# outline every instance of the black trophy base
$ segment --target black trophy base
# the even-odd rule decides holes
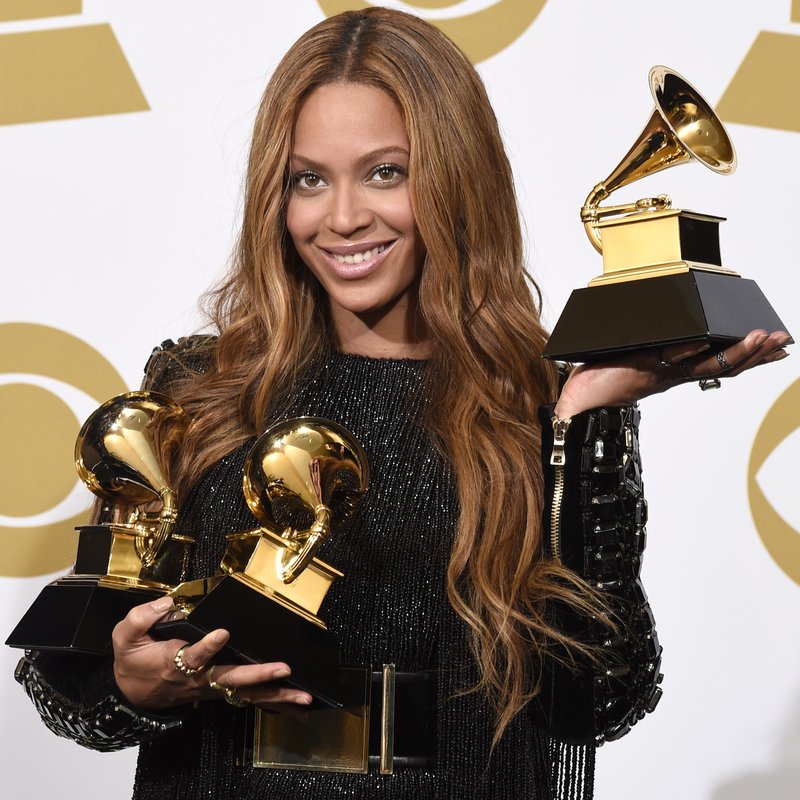
[[[694,270],[684,273],[596,286],[573,291],[542,354],[547,358],[580,362],[598,361],[611,355],[639,349],[693,341],[707,341],[715,351],[741,340],[753,329],[763,329],[769,332],[787,329],[754,281],[736,276]]]
[[[283,682],[312,695],[318,705],[337,708],[342,706],[340,695],[338,644],[331,634],[283,605],[231,576],[224,576],[185,618],[158,624],[150,632],[158,639],[181,639],[194,643],[213,630],[223,628],[229,631],[230,638],[226,646],[214,659],[215,663],[247,663],[286,662],[293,674]]]
[[[44,588],[9,636],[5,644],[12,647],[36,650],[52,650],[91,654],[110,654],[112,650],[111,636],[114,627],[135,606],[163,596],[164,592],[135,587],[125,588],[102,586],[99,578],[70,576],[55,581]]]

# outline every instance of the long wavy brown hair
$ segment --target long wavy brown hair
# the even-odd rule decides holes
[[[511,171],[483,82],[458,48],[439,30],[414,16],[377,8],[331,17],[304,34],[281,61],[266,89],[256,119],[246,183],[242,227],[228,279],[210,295],[212,319],[219,331],[214,368],[179,387],[175,394],[192,418],[178,468],[179,487],[192,484],[209,466],[263,428],[266,410],[301,377],[314,359],[335,343],[325,297],[313,275],[300,261],[287,234],[285,220],[293,126],[303,101],[316,87],[333,82],[353,82],[382,88],[401,109],[410,145],[409,192],[426,254],[419,289],[419,308],[434,348],[426,374],[427,427],[451,463],[458,489],[460,516],[447,576],[449,600],[469,628],[481,680],[475,689],[487,691],[497,711],[495,740],[535,693],[549,643],[572,644],[547,620],[546,603],[554,598],[588,609],[592,599],[562,566],[543,557],[541,542],[543,493],[537,408],[557,397],[557,367],[540,357],[546,338],[533,296],[539,292],[525,273],[519,215]]]

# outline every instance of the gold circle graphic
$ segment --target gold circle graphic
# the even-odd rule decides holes
[[[13,480],[16,486],[23,486],[18,499],[4,501],[0,514],[22,517],[26,514],[8,514],[8,509],[24,510],[29,516],[54,507],[77,480],[71,453],[79,427],[76,417],[55,394],[33,384],[4,384],[0,411],[17,429],[9,441],[3,439],[3,457],[10,470],[19,469]],[[97,351],[84,341],[62,330],[34,323],[0,323],[0,375],[14,373],[40,375],[74,386],[100,403],[113,396],[127,390],[125,382],[113,366]],[[75,526],[86,523],[89,515],[85,512],[68,519],[38,526],[0,525],[0,576],[29,577],[63,570],[74,561],[76,544]]]
[[[419,8],[437,9],[450,7],[459,4],[463,0],[408,0],[409,5]]]
[[[775,561],[792,580],[800,585],[800,533],[785,521],[772,506],[756,480],[759,470],[776,447],[800,426],[800,380],[796,380],[776,401],[766,415],[757,433],[752,449],[748,469],[748,490],[751,513],[758,532],[767,550]]]
[[[521,36],[539,15],[547,0],[499,0],[487,8],[459,17],[428,20],[451,38],[473,63],[478,63],[500,52]],[[363,0],[317,0],[322,11],[329,17],[350,10],[363,10],[373,5]],[[450,7],[459,4],[450,0],[409,0],[409,6],[424,8],[441,8]]]
[[[0,460],[0,515],[14,517],[26,517],[44,512],[58,504],[68,495],[75,483],[74,469],[64,469],[72,466],[70,452],[80,425],[73,411],[55,394],[34,384],[13,383],[0,385],[0,437],[5,451],[13,456]]]

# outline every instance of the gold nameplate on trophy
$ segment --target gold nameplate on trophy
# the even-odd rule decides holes
[[[343,573],[314,557],[290,584],[282,577],[285,555],[289,551],[286,539],[264,527],[256,532],[229,535],[227,549],[221,565],[224,572],[241,581],[253,589],[267,595],[319,627],[326,629],[325,623],[316,615],[334,579],[338,577],[343,577]]]
[[[343,427],[328,420],[303,416],[273,425],[256,441],[243,466],[243,490],[248,506],[261,524],[258,529],[227,534],[228,545],[220,566],[221,575],[180,584],[172,593],[177,607],[188,616],[155,626],[152,633],[160,638],[182,638],[193,642],[215,628],[226,628],[232,635],[218,659],[252,662],[283,661],[291,666],[294,685],[301,686],[327,705],[341,706],[337,696],[338,647],[318,612],[334,580],[344,574],[316,557],[316,553],[334,528],[343,524],[354,512],[367,489],[369,474],[367,459],[358,441]]]
[[[693,269],[737,276],[735,272],[721,266],[718,225],[726,218],[679,209],[666,209],[630,214],[622,218],[605,219],[595,225],[602,238],[603,273],[589,281],[590,286],[683,273]]]
[[[719,226],[724,217],[672,207],[670,198],[664,194],[621,205],[601,206],[611,193],[637,180],[676,165],[696,161],[719,174],[729,175],[736,169],[736,152],[722,123],[698,91],[674,71],[658,65],[650,70],[649,81],[655,107],[639,138],[610,175],[591,190],[581,210],[581,219],[591,243],[603,257],[603,273],[590,280],[588,289],[574,290],[544,350],[545,357],[573,361],[594,361],[625,351],[691,341],[707,341],[715,350],[739,340],[753,329],[786,330],[784,326],[756,284],[721,264]]]
[[[166,480],[162,459],[164,447],[177,447],[185,421],[183,410],[164,395],[154,392],[131,392],[108,400],[86,420],[76,440],[75,461],[79,476],[94,495],[110,502],[109,521],[80,527],[76,561],[72,573],[46,586],[9,638],[7,645],[32,649],[62,649],[93,653],[109,652],[113,627],[133,606],[164,594],[183,580],[193,539],[174,531],[177,520],[176,495]],[[156,512],[147,509],[161,505]]]

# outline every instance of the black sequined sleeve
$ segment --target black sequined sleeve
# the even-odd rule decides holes
[[[180,716],[140,712],[132,707],[120,692],[113,677],[113,667],[110,659],[71,653],[27,652],[17,665],[14,677],[23,687],[45,724],[54,734],[71,739],[87,748],[100,751],[114,751],[138,745],[181,725]]]
[[[199,372],[206,372],[213,362],[216,337],[209,335],[194,335],[180,338],[177,343],[172,340],[167,340],[154,348],[145,367],[142,389],[158,391],[170,395],[173,386]]]
[[[661,695],[660,650],[650,607],[639,575],[646,538],[647,505],[643,495],[638,437],[640,414],[636,407],[597,409],[577,415],[565,425],[554,419],[554,407],[545,405],[540,411],[546,504],[543,522],[545,556],[558,559],[601,591],[618,628],[615,634],[597,620],[579,618],[564,609],[553,609],[561,628],[598,648],[599,662],[572,669],[553,663],[544,677],[542,695],[530,706],[536,720],[549,734],[563,742],[598,745],[625,735],[635,723],[655,707]]]

